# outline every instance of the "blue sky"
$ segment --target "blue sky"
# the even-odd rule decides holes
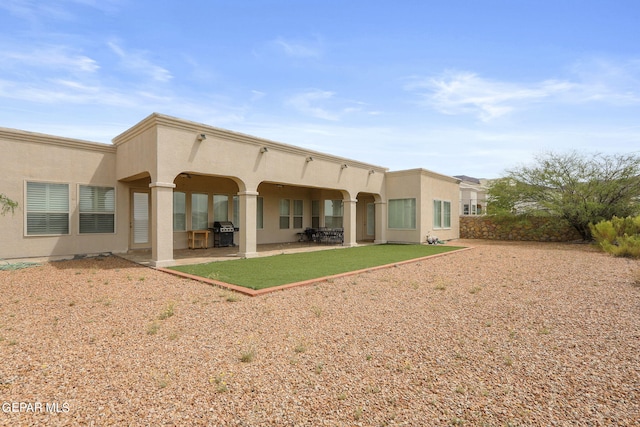
[[[640,150],[640,0],[386,0],[263,0],[156,1],[136,0],[3,0],[0,4],[0,126],[108,143],[111,139],[153,112],[157,112],[399,170],[420,167],[446,174],[493,178],[547,150],[626,153]]]

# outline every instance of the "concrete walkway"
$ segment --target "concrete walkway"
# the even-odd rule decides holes
[[[182,249],[174,250],[174,255],[175,265],[180,265],[197,264],[218,261],[223,261],[239,259],[238,250],[240,248],[236,247],[230,247],[199,249]],[[257,246],[257,257],[284,254],[346,248],[341,245],[319,244],[310,242],[294,242],[288,243],[265,244]],[[126,253],[117,255],[128,260],[144,265],[149,265],[151,260],[151,250],[133,250]],[[371,245],[373,242],[359,242],[357,246]]]

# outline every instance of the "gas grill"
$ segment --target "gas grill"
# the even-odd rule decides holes
[[[214,239],[214,247],[225,247],[234,246],[234,233],[235,229],[233,223],[229,221],[215,221],[212,228]]]

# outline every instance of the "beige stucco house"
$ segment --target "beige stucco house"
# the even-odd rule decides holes
[[[463,175],[457,175],[453,177],[460,179],[460,214],[465,216],[486,215],[488,197],[489,181],[485,179],[481,179],[470,177]]]
[[[173,250],[188,248],[193,231],[209,229],[215,221],[231,221],[236,229],[234,240],[242,257],[255,256],[258,244],[296,241],[305,229],[323,227],[342,230],[343,245],[354,246],[359,241],[424,243],[428,233],[435,233],[441,240],[458,239],[459,211],[459,179],[420,169],[390,172],[386,168],[154,113],[113,139],[113,145],[102,144],[0,127],[1,172],[0,192],[20,204],[15,213],[0,217],[1,234],[0,259],[103,253],[121,253],[138,249],[150,249],[153,266],[168,266],[174,263]]]

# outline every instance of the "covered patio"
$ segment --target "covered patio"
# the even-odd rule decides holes
[[[174,257],[175,265],[184,265],[233,260],[241,258],[238,245],[233,247],[212,247],[205,249],[178,249],[174,250]],[[283,243],[261,244],[257,245],[257,257],[294,253],[318,251],[332,249],[347,248],[340,244],[319,244],[312,242],[292,242],[290,243]],[[152,266],[152,256],[151,249],[141,250],[131,250],[118,256],[133,262],[143,265]],[[358,242],[358,246],[371,245],[373,242]]]
[[[239,246],[229,249],[213,249],[198,258],[261,257],[266,243],[277,251],[283,242],[292,242],[307,228],[341,230],[339,235],[328,235],[325,244],[340,243],[344,246],[356,246],[361,239],[385,243],[386,205],[383,194],[385,168],[329,155],[160,115],[154,114],[113,140],[117,147],[118,177],[122,190],[129,193],[130,255],[148,258],[151,266],[164,267],[180,264],[183,256],[193,257],[186,248],[194,245],[197,232],[203,247],[216,246],[205,232],[216,228],[215,222],[235,228],[234,242]],[[318,248],[314,243],[305,247]],[[152,157],[141,153],[156,153]]]

